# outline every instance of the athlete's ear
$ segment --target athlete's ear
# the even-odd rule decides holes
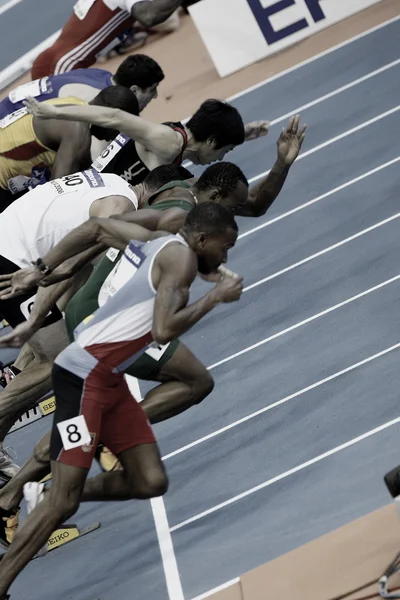
[[[140,87],[136,85],[132,85],[130,88],[131,91],[136,94],[140,91],[141,91]]]
[[[213,189],[209,196],[210,203],[211,202],[218,202],[220,195],[220,193],[218,189]]]
[[[207,241],[207,234],[204,232],[199,232],[197,235],[197,245],[199,249],[203,249]]]
[[[209,147],[215,147],[216,143],[214,138],[213,137],[209,137],[206,142]]]

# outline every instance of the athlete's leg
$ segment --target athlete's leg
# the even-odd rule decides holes
[[[31,513],[16,534],[10,547],[0,563],[0,597],[6,594],[12,583],[28,563],[46,543],[54,530],[77,511],[82,491],[88,470],[52,461],[52,473],[53,483],[50,490]]]
[[[168,481],[161,459],[157,444],[152,443],[140,445],[117,454],[124,470],[119,471],[103,473],[86,481],[81,500],[81,502],[126,500],[133,499],[146,499],[162,495],[167,491]]]
[[[181,341],[174,353],[164,365],[157,371],[152,379],[163,383],[147,393],[141,405],[152,424],[168,419],[186,410],[192,406],[199,403],[212,392],[215,382],[206,368]]]

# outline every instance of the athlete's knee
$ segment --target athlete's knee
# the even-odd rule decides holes
[[[50,460],[50,437],[48,434],[43,438],[35,445],[33,454],[36,461],[41,464],[47,464]]]
[[[141,485],[143,490],[148,498],[158,497],[162,496],[167,492],[169,483],[168,478],[164,469],[160,465],[160,468],[156,468],[150,469],[143,474]]]
[[[213,391],[215,384],[213,377],[210,374],[208,370],[204,367],[203,371],[199,373],[198,377],[191,383],[192,392],[193,396],[193,403],[198,404],[204,400]]]
[[[78,510],[80,502],[79,501],[79,496],[74,494],[60,493],[60,491],[54,491],[53,486],[48,493],[47,491],[48,496],[47,500],[49,509],[54,516],[56,516],[58,521],[62,522],[72,517]]]
[[[31,70],[31,74],[32,80],[38,79],[47,76],[53,75],[54,68],[53,63],[53,47],[50,48],[41,53],[34,61]]]

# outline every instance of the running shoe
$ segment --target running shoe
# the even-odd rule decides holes
[[[43,500],[44,496],[44,492],[45,484],[36,482],[29,482],[24,485],[23,492],[27,507],[27,514],[29,515],[39,503]]]
[[[19,516],[20,508],[19,508],[8,511],[0,508],[0,543],[3,547],[7,548],[9,547],[18,528],[19,524]]]
[[[99,465],[103,472],[109,472],[122,470],[121,464],[117,457],[107,448],[99,445],[96,451],[95,457]]]
[[[16,455],[12,448],[8,447],[4,447],[3,443],[0,443],[0,477],[8,481],[14,476],[15,476],[20,469],[20,466],[15,463],[14,460],[16,457]]]

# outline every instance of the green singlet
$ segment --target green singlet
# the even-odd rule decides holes
[[[92,314],[99,308],[98,297],[104,282],[124,252],[114,249],[110,249],[102,260],[96,266],[86,284],[75,294],[66,307],[65,319],[70,342],[74,341],[74,330],[85,318]],[[140,379],[149,379],[172,357],[179,345],[179,339],[172,341],[159,352],[155,349],[145,353],[128,368],[126,373]],[[189,212],[194,205],[188,200],[171,197],[157,204],[150,204],[161,192],[178,187],[186,189],[192,187],[186,181],[173,181],[160,188],[157,193],[151,196],[146,206],[159,210],[165,210],[177,207]]]

